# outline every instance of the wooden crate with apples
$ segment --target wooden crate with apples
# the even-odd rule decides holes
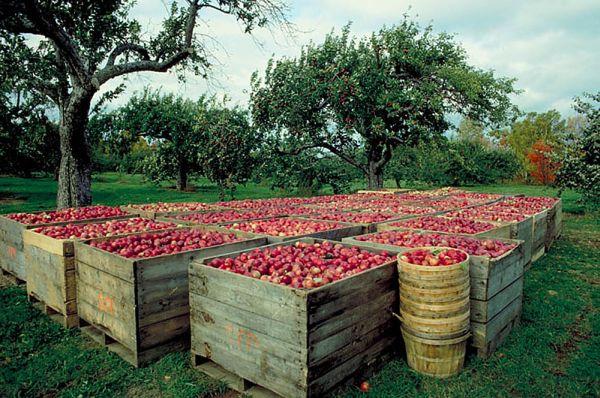
[[[278,243],[303,238],[315,238],[329,240],[340,241],[345,237],[359,235],[363,232],[363,225],[357,224],[319,220],[315,220],[303,217],[297,217],[291,216],[289,217],[274,217],[266,219],[254,220],[237,223],[228,223],[220,224],[224,227],[236,231],[236,224],[258,222],[265,222],[272,219],[283,220],[285,219],[303,221],[317,222],[325,224],[332,224],[331,228],[322,230],[317,232],[305,233],[300,232],[298,235],[279,236],[262,233],[246,232],[258,237],[266,237],[270,243]],[[332,225],[337,223],[337,226]]]
[[[338,385],[354,377],[359,377],[380,363],[397,346],[399,333],[392,311],[397,311],[398,299],[397,269],[394,260],[346,278],[312,289],[298,289],[249,277],[207,265],[212,258],[191,262],[190,275],[191,344],[193,365],[210,375],[226,375],[231,388],[251,394],[255,393],[257,386],[279,396],[288,398],[325,396]],[[311,237],[268,246],[272,248],[304,242],[310,244],[323,241]],[[237,257],[241,252],[218,257]],[[380,253],[375,249],[366,249],[374,253]]]
[[[67,221],[42,223],[33,225],[31,224],[26,224],[16,221],[5,216],[0,216],[0,267],[3,273],[6,273],[12,276],[16,282],[23,283],[27,281],[26,260],[24,250],[23,231],[39,227],[58,225],[75,224],[89,223],[115,219],[121,219],[133,217],[133,214],[113,217]],[[34,212],[31,214],[38,214],[43,212]]]
[[[502,242],[517,245],[497,258],[484,256],[470,255],[471,311],[472,346],[476,348],[479,356],[486,358],[494,352],[517,321],[514,320],[520,315],[520,311],[523,292],[523,276],[526,260],[524,241],[494,238]],[[381,250],[394,250],[402,252],[412,248],[359,240],[370,234],[362,237],[352,237],[343,239],[344,243],[361,245]],[[483,241],[488,239],[474,238]]]
[[[146,258],[128,258],[91,246],[90,242],[104,241],[112,238],[103,238],[85,242],[75,242],[76,262],[77,309],[83,331],[134,366],[143,366],[169,352],[186,349],[189,345],[189,314],[188,271],[189,263],[192,259],[222,254],[267,244],[266,238],[255,238],[247,234],[210,227],[199,226],[194,229],[233,233],[242,240],[195,250]],[[188,227],[174,229],[181,230],[193,229]]]
[[[193,214],[194,213],[203,211],[220,210],[224,210],[224,207],[211,204],[206,204],[198,202],[200,203],[193,203],[199,206],[195,209],[187,209],[183,206],[174,207],[171,209],[162,209],[165,207],[159,205],[167,205],[169,204],[155,203],[141,204],[139,205],[133,204],[121,206],[121,209],[131,214],[146,218],[155,219],[161,217],[171,217],[175,215]],[[180,203],[175,203],[172,205],[177,205]]]

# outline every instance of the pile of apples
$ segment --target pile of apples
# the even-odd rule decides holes
[[[528,215],[533,215],[551,208],[559,200],[555,198],[539,197],[516,197],[495,203],[490,207],[495,211],[505,211],[525,214]]]
[[[141,218],[128,218],[130,219],[112,220],[103,223],[81,224],[69,224],[62,226],[35,227],[34,231],[56,239],[85,239],[101,237],[107,237],[124,234],[173,228],[178,225],[170,222],[163,222]]]
[[[525,220],[528,216],[517,212],[509,213],[511,212],[492,211],[484,207],[477,207],[473,208],[450,212],[445,214],[445,216],[450,217],[466,218],[468,219],[501,222],[519,222]]]
[[[90,243],[91,246],[128,258],[145,258],[196,250],[208,247],[220,245],[241,240],[234,233],[228,234],[212,231],[204,231],[197,229],[184,229],[179,230],[150,233],[146,233],[138,235],[131,235],[104,241],[94,241]]]
[[[399,215],[422,215],[434,213],[438,211],[438,210],[428,207],[421,207],[409,205],[394,203],[369,203],[365,205],[365,209],[376,211],[390,212]]]
[[[260,209],[268,207],[272,207],[289,206],[300,205],[310,203],[306,198],[295,198],[281,198],[259,199],[249,199],[243,200],[229,201],[217,202],[216,204],[220,206],[225,207],[237,209]]]
[[[466,199],[456,198],[445,198],[443,199],[429,200],[425,200],[421,202],[422,205],[432,207],[440,211],[444,211],[463,208],[466,207],[471,206],[475,203],[470,200]]]
[[[155,203],[143,204],[139,204],[127,205],[132,208],[146,211],[159,212],[172,212],[193,211],[197,211],[206,210],[212,208],[212,206],[208,204],[200,202],[176,202],[172,203],[160,202]]]
[[[483,256],[491,258],[496,258],[501,256],[518,246],[516,244],[506,243],[500,240],[492,239],[486,239],[482,240],[464,236],[447,235],[432,233],[419,233],[412,231],[383,231],[373,234],[365,235],[354,238],[360,241],[365,241],[402,247],[448,247],[462,250],[470,255]]]
[[[419,249],[403,253],[399,258],[402,261],[407,263],[425,266],[447,266],[464,262],[467,258],[467,254],[462,251],[454,249],[447,249],[436,252],[426,249]]]
[[[101,205],[76,208],[68,208],[55,211],[51,211],[34,213],[19,213],[9,214],[5,217],[24,224],[33,225],[62,222],[69,222],[83,220],[108,218],[127,215],[129,214],[117,207],[106,206]]]
[[[478,221],[462,218],[450,218],[426,216],[419,218],[396,222],[389,225],[396,227],[427,230],[459,234],[475,234],[491,230],[496,226],[487,222]]]
[[[324,212],[310,213],[307,217],[321,220],[368,224],[386,221],[398,217],[396,214],[391,213],[369,212],[343,212]]]
[[[475,202],[480,203],[484,203],[500,199],[503,195],[495,194],[482,193],[466,192],[460,192],[458,193],[454,193],[450,196],[453,198],[466,199]]]
[[[212,267],[221,269],[258,279],[295,288],[303,288],[308,289],[322,286],[376,267],[393,260],[387,252],[375,253],[355,247],[348,247],[326,241],[324,242],[311,244],[303,242],[297,242],[292,245],[256,249],[233,258],[219,258],[211,260],[208,265]]]
[[[248,221],[225,225],[226,228],[247,232],[266,235],[283,237],[305,235],[314,233],[344,227],[340,223],[326,222],[289,218],[270,218],[272,219]]]

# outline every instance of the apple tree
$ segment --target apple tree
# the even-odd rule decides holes
[[[252,80],[251,105],[254,120],[258,127],[287,142],[292,136],[296,147],[286,149],[290,154],[313,148],[322,148],[336,155],[359,170],[367,179],[369,188],[382,188],[385,165],[390,161],[394,148],[403,145],[413,145],[426,138],[441,134],[451,127],[450,114],[460,114],[486,126],[502,125],[510,118],[515,108],[511,105],[509,94],[514,93],[514,79],[497,78],[492,71],[479,69],[469,64],[466,53],[450,34],[443,33],[435,34],[431,26],[423,27],[406,16],[399,25],[385,28],[364,38],[351,38],[348,25],[338,34],[331,32],[320,45],[312,43],[302,48],[298,57],[271,59],[263,75],[254,74]]]
[[[58,207],[87,205],[91,203],[91,150],[86,134],[86,127],[93,99],[104,85],[115,78],[137,72],[164,72],[174,69],[182,78],[185,71],[206,77],[211,67],[211,60],[207,45],[211,31],[198,32],[198,22],[212,13],[226,14],[237,20],[245,33],[252,33],[256,28],[285,21],[286,6],[278,0],[241,1],[237,0],[172,0],[167,2],[165,17],[159,30],[153,35],[145,34],[140,22],[129,15],[135,0],[3,0],[0,5],[0,34],[8,40],[0,40],[0,46],[6,48],[16,37],[28,39],[17,41],[18,67],[26,73],[29,90],[43,95],[54,103],[59,115],[59,131],[61,156],[57,200]],[[110,92],[97,100],[108,99],[123,88],[119,86],[116,92]]]

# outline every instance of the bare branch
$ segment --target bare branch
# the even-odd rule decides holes
[[[106,66],[110,66],[114,65],[117,57],[122,54],[129,51],[137,52],[141,56],[142,60],[149,60],[150,58],[148,50],[144,47],[140,45],[132,43],[124,43],[115,47],[108,57],[106,64]]]
[[[24,0],[24,7],[27,17],[35,27],[39,30],[39,34],[43,35],[54,42],[73,74],[83,86],[89,85],[89,73],[85,66],[77,48],[71,38],[62,27],[61,27],[53,20],[45,15],[40,9],[36,0]]]
[[[94,85],[98,86],[113,78],[130,73],[144,71],[165,72],[190,56],[194,52],[193,43],[194,29],[199,8],[198,0],[190,1],[187,19],[183,47],[177,53],[162,61],[146,59],[115,65],[113,59],[111,64],[107,63],[105,67],[95,73],[92,80]],[[112,54],[113,55],[117,49],[114,49],[109,58],[110,62]],[[138,54],[143,47],[135,50]],[[144,49],[146,54],[149,52]]]

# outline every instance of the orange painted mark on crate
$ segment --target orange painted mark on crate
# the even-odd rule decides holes
[[[114,314],[114,303],[112,298],[106,295],[105,296],[102,292],[98,292],[98,309],[103,312],[109,313],[110,314]]]
[[[257,336],[252,332],[243,328],[236,328],[233,324],[229,324],[224,327],[230,340],[229,341],[230,345],[237,345],[238,349],[241,350],[250,351],[250,349],[257,348],[260,346]]]
[[[15,247],[9,246],[8,245],[7,251],[8,257],[12,258],[16,258],[17,251]]]

